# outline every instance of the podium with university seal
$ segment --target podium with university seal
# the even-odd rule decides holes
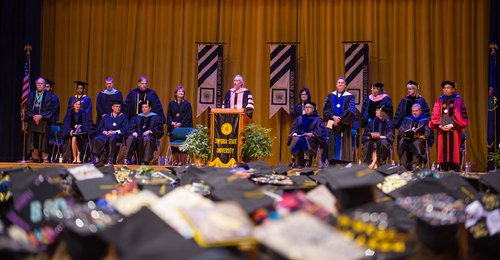
[[[231,109],[215,108],[210,110],[210,147],[212,151],[212,157],[210,160],[209,165],[219,167],[231,167],[238,162],[242,162],[242,155],[243,133],[245,126],[253,122],[246,114],[244,109]]]

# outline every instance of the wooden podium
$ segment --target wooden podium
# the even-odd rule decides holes
[[[243,133],[245,126],[253,122],[246,114],[244,109],[230,109],[216,108],[210,110],[210,148],[212,152],[212,157],[209,163],[210,166],[223,167],[231,167],[238,162],[242,161],[242,155]]]

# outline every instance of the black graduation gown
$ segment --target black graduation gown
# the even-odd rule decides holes
[[[382,111],[386,112],[391,120],[393,119],[393,105],[391,100],[389,96],[387,94],[382,100],[378,101],[371,101],[370,96],[365,99],[362,106],[361,115],[361,127],[366,127],[369,121],[373,120],[375,117],[375,113],[376,109],[382,107]]]
[[[416,118],[412,116],[407,117],[403,120],[399,129],[398,136],[399,142],[398,149],[398,153],[400,160],[401,165],[405,166],[410,171],[412,164],[422,164],[424,161],[426,153],[426,148],[425,139],[419,138],[421,136],[428,137],[432,131],[428,126],[429,118],[422,115],[420,117]],[[414,129],[416,131],[406,132],[412,130],[410,129]]]
[[[160,120],[160,124],[165,124],[166,120],[162,105],[160,100],[158,96],[155,91],[149,88],[143,91],[138,88],[134,88],[136,89],[131,90],[127,97],[126,97],[122,111],[127,117],[130,122],[133,118],[135,116],[142,113],[141,107],[138,107],[140,103],[147,100],[151,106],[151,111],[157,114]]]
[[[117,142],[121,142],[124,136],[127,136],[128,126],[128,120],[126,116],[121,112],[116,118],[113,114],[105,114],[100,123],[98,129],[98,136],[94,138],[93,152],[95,156],[100,157],[98,158],[109,157],[108,160],[115,160],[118,150],[116,146]],[[115,134],[108,137],[102,133],[105,131],[117,131],[119,130],[121,134]]]
[[[74,95],[69,98],[68,103],[67,109],[66,113],[68,114],[69,112],[73,110],[73,109],[71,106],[74,100],[80,100],[81,104],[81,110],[89,115],[90,122],[92,122],[92,101],[90,97],[86,95]]]
[[[63,127],[62,134],[65,141],[63,147],[63,162],[69,162],[72,160],[71,137],[70,132],[76,130],[76,125],[81,125],[80,130],[81,135],[76,135],[76,138],[79,151],[83,154],[80,155],[83,156],[84,149],[87,142],[87,134],[90,134],[90,130],[89,126],[91,121],[89,114],[83,111],[76,112],[72,110],[68,113],[66,115],[63,121]]]
[[[60,101],[57,95],[56,95],[52,93],[54,106],[54,111],[53,115],[52,120],[51,120],[53,124],[57,123],[59,121],[60,115]]]
[[[113,101],[117,100],[121,102],[123,102],[123,96],[121,92],[117,90],[115,90],[115,92],[111,94],[105,91],[102,91],[98,93],[96,100],[96,108],[97,114],[96,121],[98,125],[105,114],[109,114],[113,111],[112,110]]]
[[[153,158],[154,151],[158,150],[157,149],[156,144],[157,139],[162,137],[163,133],[164,135],[163,125],[160,121],[160,116],[155,114],[156,113],[151,112],[152,116],[144,116],[142,113],[136,116],[130,121],[128,131],[128,137],[126,143],[125,153],[126,159],[130,160],[136,150],[138,154],[138,160],[142,162],[149,163]],[[143,133],[149,130],[153,133],[143,138]],[[132,133],[136,132],[139,136],[135,139],[132,134]]]
[[[392,146],[394,139],[394,130],[392,122],[390,119],[383,121],[376,117],[369,123],[367,125],[364,131],[362,139],[363,147],[363,159],[365,163],[370,164],[372,163],[372,153],[374,149],[376,150],[378,161],[380,165],[386,164],[390,156],[390,150]],[[376,132],[387,137],[387,139],[373,140],[369,138],[370,134]]]
[[[334,116],[339,116],[341,119],[338,125],[331,128],[333,129],[328,129],[329,134],[328,143],[328,160],[334,162],[352,162],[354,159],[352,145],[352,125],[356,117],[356,111],[354,97],[349,92],[345,91],[339,95],[336,91],[329,94],[325,100],[324,107],[324,121],[332,120]]]
[[[296,118],[293,123],[291,130],[290,129],[288,144],[290,149],[293,154],[298,154],[299,151],[305,152],[309,153],[312,157],[315,157],[317,152],[318,148],[324,148],[326,144],[326,141],[328,134],[321,117],[313,114],[309,116],[307,115],[302,115]],[[295,133],[301,135],[307,133],[311,133],[315,136],[311,137],[304,136],[300,137],[296,136],[291,136]]]
[[[412,115],[411,108],[414,104],[420,104],[422,111],[422,115],[430,119],[431,113],[430,108],[427,102],[424,98],[420,96],[416,97],[411,96],[407,96],[401,100],[397,108],[394,119],[394,125],[395,129],[399,129],[404,119]],[[427,141],[430,147],[432,147],[434,142],[434,133],[435,132],[431,131]],[[399,144],[399,138],[398,141]]]
[[[48,142],[53,118],[56,111],[54,99],[54,95],[46,90],[45,89],[39,103],[36,102],[36,96],[37,90],[34,90],[29,93],[26,105],[24,111],[24,119],[28,125],[27,132],[28,130],[28,138],[27,143],[28,151],[34,148],[38,149],[45,153],[48,153],[49,147]],[[42,118],[37,125],[33,119],[34,115],[41,115]]]
[[[182,127],[193,127],[192,109],[191,105],[188,101],[183,99],[180,104],[175,100],[171,101],[168,105],[167,116],[167,128],[168,134],[172,132],[174,128],[172,122],[182,123]]]

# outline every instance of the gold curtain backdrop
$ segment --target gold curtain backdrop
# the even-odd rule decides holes
[[[148,76],[150,87],[157,91],[165,109],[169,101],[173,99],[173,89],[180,84],[187,89],[186,98],[196,111],[197,89],[197,41],[224,42],[223,94],[231,87],[234,74],[244,75],[246,87],[252,91],[255,102],[254,122],[273,129],[271,134],[277,138],[273,146],[274,156],[268,159],[269,163],[289,162],[291,156],[285,142],[292,122],[286,113],[279,113],[269,120],[269,48],[267,41],[299,41],[297,57],[297,90],[304,86],[308,86],[321,114],[325,97],[329,92],[334,91],[337,77],[344,74],[344,57],[342,41],[370,40],[370,81],[383,81],[395,107],[406,94],[405,83],[411,79],[420,83],[422,94],[431,106],[441,94],[440,82],[445,79],[458,82],[458,93],[463,97],[469,114],[469,126],[467,130],[467,161],[471,161],[474,170],[485,171],[487,162],[486,130],[487,126],[487,77],[489,0],[447,0],[431,1],[409,0],[344,1],[310,0],[182,0],[44,0],[43,4],[42,39],[42,75],[57,82],[55,92],[62,101],[61,121],[69,96],[74,94],[74,80],[83,80],[89,83],[87,93],[93,100],[104,87],[103,77],[113,76],[116,88],[126,94],[136,86],[138,76]],[[206,113],[193,121],[206,125],[209,117]],[[434,146],[430,157],[435,162],[436,154]],[[162,138],[163,146],[167,144],[167,138]]]

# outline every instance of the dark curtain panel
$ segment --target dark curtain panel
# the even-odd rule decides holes
[[[16,161],[22,159],[22,154],[23,138],[21,129],[20,112],[20,104],[22,83],[23,79],[24,57],[24,47],[26,43],[32,45],[31,64],[31,86],[34,87],[33,83],[40,72],[40,43],[41,21],[41,0],[1,0],[0,5],[0,57],[2,57],[0,64],[0,77],[3,83],[0,87],[0,161]]]

